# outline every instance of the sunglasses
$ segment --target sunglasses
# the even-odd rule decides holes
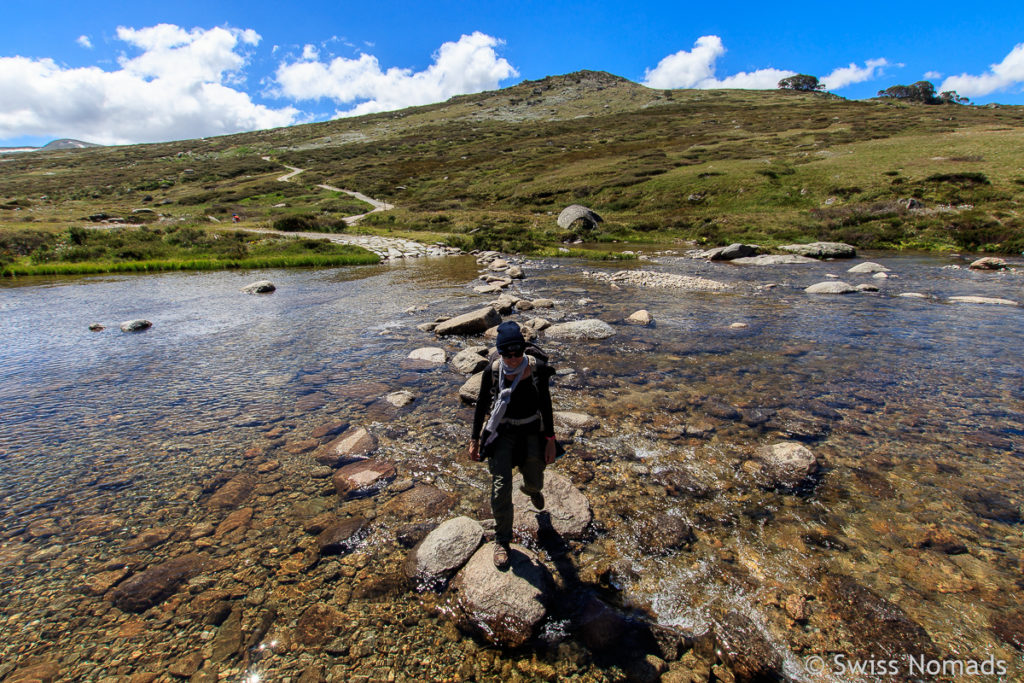
[[[524,348],[519,346],[515,346],[513,347],[509,347],[505,349],[500,351],[500,355],[504,357],[511,358],[521,357],[524,352]]]

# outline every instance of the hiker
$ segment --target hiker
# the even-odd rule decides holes
[[[509,545],[512,539],[513,516],[512,489],[513,467],[518,467],[523,476],[524,484],[521,488],[538,511],[546,507],[542,492],[544,466],[555,461],[556,453],[549,379],[553,373],[542,352],[533,345],[528,345],[518,324],[509,320],[499,325],[496,345],[498,356],[483,373],[480,392],[477,400],[469,452],[470,461],[479,461],[486,456],[492,477],[491,504],[496,524],[496,542],[493,560],[496,567],[503,570],[509,566]]]
[[[240,218],[238,214],[233,214],[232,217],[232,222],[234,223],[238,223],[240,222]]]

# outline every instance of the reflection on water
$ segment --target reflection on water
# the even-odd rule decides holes
[[[752,268],[667,257],[626,265],[534,263],[518,294],[560,300],[548,319],[596,317],[616,324],[616,336],[602,343],[547,343],[559,366],[576,370],[555,389],[559,407],[586,411],[602,419],[602,429],[576,437],[570,469],[593,504],[600,536],[579,554],[581,567],[618,562],[620,587],[664,622],[701,633],[726,608],[748,615],[787,656],[787,674],[802,678],[794,657],[853,647],[827,632],[823,576],[849,576],[897,606],[949,656],[996,656],[1021,663],[997,615],[1015,612],[1022,561],[1020,505],[1024,498],[1024,416],[1019,350],[1024,344],[1024,308],[947,303],[948,296],[979,295],[1024,301],[1021,276],[942,268],[960,261],[929,256],[873,256],[893,272],[888,280],[846,274],[847,262]],[[453,398],[462,378],[448,368],[430,369],[405,361],[410,349],[436,343],[414,325],[472,308],[483,300],[469,286],[479,269],[469,257],[385,267],[27,280],[2,283],[0,341],[0,582],[8,623],[37,638],[48,622],[40,596],[87,572],[147,527],[194,525],[204,514],[198,502],[224,469],[241,466],[254,442],[282,463],[278,485],[262,489],[267,509],[284,510],[323,489],[309,479],[309,456],[286,450],[313,428],[335,418],[373,424],[404,473],[479,500],[487,477],[454,458],[467,434],[466,412]],[[766,490],[755,477],[756,447],[782,439],[802,441],[824,461],[820,484],[798,495]],[[582,273],[624,267],[697,275],[737,284],[729,293],[689,293],[658,289],[613,288]],[[639,550],[637,531],[658,513],[682,519],[696,531],[696,544],[663,553]],[[805,295],[803,288],[829,275],[878,285],[881,292],[832,297]],[[68,531],[96,514],[114,515],[120,526],[113,536],[83,539]],[[402,387],[419,396],[413,407],[396,411],[378,399]],[[640,328],[617,324],[640,307],[652,311],[657,325]],[[245,296],[240,287],[262,277],[276,282],[273,295]],[[27,560],[57,540],[63,545],[53,566]],[[147,333],[122,334],[117,324],[137,317],[155,323]],[[809,618],[793,619],[792,598],[810,601]],[[850,625],[843,633],[854,642],[863,631]],[[922,292],[928,299],[898,298],[901,292]],[[443,341],[451,354],[467,341]],[[47,532],[45,521],[58,519],[60,530]],[[5,657],[20,645],[4,644]]]

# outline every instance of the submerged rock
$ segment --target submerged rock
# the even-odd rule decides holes
[[[647,326],[652,324],[654,320],[650,313],[646,310],[638,310],[630,315],[624,320],[627,324],[643,326]]]
[[[784,681],[782,674],[782,658],[756,624],[738,611],[732,610],[716,621],[714,629],[719,651],[731,669],[736,681]]]
[[[174,593],[182,582],[200,573],[206,565],[207,556],[199,554],[187,554],[170,560],[147,569],[122,582],[110,595],[110,600],[120,609],[131,612],[141,612],[161,602]]]
[[[206,503],[209,507],[232,508],[237,507],[250,496],[255,485],[255,479],[247,473],[241,473],[232,478],[217,490]]]
[[[763,463],[763,473],[769,486],[788,488],[795,488],[806,482],[819,469],[817,459],[813,452],[801,444],[790,442],[784,442],[760,448],[759,453]]]
[[[447,360],[447,355],[444,349],[437,347],[423,347],[414,350],[408,354],[408,358],[414,360],[420,360],[432,363],[444,364]]]
[[[408,555],[404,568],[406,576],[415,582],[419,589],[439,587],[459,569],[464,565],[477,549],[484,536],[484,530],[478,522],[465,516],[461,516],[445,522],[429,533]]]
[[[365,536],[367,521],[364,517],[355,517],[342,520],[325,528],[317,537],[320,553],[324,555],[334,555],[352,551]]]
[[[586,430],[590,430],[595,429],[601,425],[598,419],[581,412],[561,411],[554,411],[553,415],[556,428],[575,430],[579,429]]]
[[[1019,306],[1018,302],[1011,300],[999,298],[975,296],[953,296],[948,299],[949,302],[954,303],[985,304],[994,305]]]
[[[446,493],[430,484],[419,484],[400,494],[384,505],[383,512],[406,520],[422,520],[439,516],[448,512],[455,504],[457,499],[454,495]]]
[[[396,467],[391,462],[369,459],[352,463],[341,468],[333,476],[333,482],[338,495],[344,497],[350,496],[365,495],[376,492],[396,477],[397,473]]]
[[[341,435],[315,452],[315,458],[318,463],[329,466],[336,466],[348,460],[365,457],[371,454],[377,447],[377,441],[364,427],[351,427]]]
[[[494,645],[513,648],[521,646],[532,638],[538,626],[546,618],[551,579],[547,570],[530,550],[514,543],[509,550],[510,566],[504,571],[498,570],[493,563],[494,543],[487,543],[479,549],[454,579],[453,588],[457,596],[455,618],[465,627],[470,627]]]

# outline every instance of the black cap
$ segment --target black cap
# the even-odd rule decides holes
[[[499,352],[518,346],[520,349],[525,348],[526,341],[518,324],[513,321],[507,321],[502,323],[498,326],[496,346]]]

